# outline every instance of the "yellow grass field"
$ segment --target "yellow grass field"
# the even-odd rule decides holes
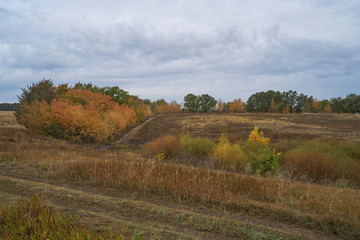
[[[13,111],[0,111],[0,128],[10,128],[8,127],[15,128],[24,128],[24,127],[18,124],[15,118],[14,113]]]

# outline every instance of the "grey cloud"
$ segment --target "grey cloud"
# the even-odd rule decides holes
[[[42,78],[50,78],[57,82],[67,82],[74,83],[78,81],[92,82],[99,85],[117,85],[143,97],[159,98],[166,97],[178,100],[188,92],[200,93],[207,92],[225,100],[231,100],[236,97],[246,98],[252,93],[269,88],[287,88],[302,87],[306,78],[321,83],[328,81],[335,85],[336,79],[346,81],[349,86],[356,86],[355,78],[359,76],[360,54],[359,45],[353,44],[352,38],[342,40],[340,35],[334,30],[326,31],[333,26],[325,25],[324,19],[334,15],[334,9],[340,6],[334,2],[327,4],[322,1],[316,1],[316,7],[310,4],[304,5],[302,1],[291,1],[283,6],[281,1],[273,1],[274,7],[267,11],[261,8],[253,8],[262,1],[254,3],[244,3],[244,10],[238,3],[227,1],[222,6],[211,4],[203,11],[193,10],[188,13],[178,13],[178,11],[191,9],[187,1],[172,5],[166,1],[158,9],[153,8],[155,3],[140,7],[134,4],[117,3],[113,8],[96,6],[105,12],[97,11],[91,3],[81,8],[75,3],[66,2],[55,6],[51,3],[38,1],[38,5],[28,5],[18,8],[14,5],[10,11],[0,5],[0,16],[4,16],[0,21],[0,83],[9,82],[29,84]],[[320,9],[325,12],[316,24],[327,27],[319,34],[308,35],[307,25],[314,13]],[[293,10],[295,15],[302,11],[307,18],[304,25],[297,25],[295,19],[286,18],[289,14],[281,11],[285,9],[291,12],[295,7],[301,10]],[[360,34],[357,28],[350,23],[346,33]],[[329,37],[338,36],[339,42],[335,39],[322,37],[324,32],[329,32]],[[351,12],[355,22],[359,21],[358,14]],[[340,9],[342,13],[349,10],[345,5]],[[300,31],[295,35],[289,26]],[[346,17],[339,17],[346,26]],[[19,15],[13,14],[14,9],[19,9]],[[198,2],[198,6],[204,6],[204,2]],[[233,13],[228,18],[226,12]],[[111,22],[111,18],[118,19]]]

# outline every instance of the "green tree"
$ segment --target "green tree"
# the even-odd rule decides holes
[[[199,96],[197,96],[193,94],[187,94],[184,98],[184,108],[186,109],[190,112],[199,112],[200,109]]]
[[[117,86],[112,87],[106,86],[108,87],[101,88],[100,91],[101,92],[104,94],[109,95],[113,101],[117,102],[120,105],[124,104],[130,105],[129,100],[131,96],[128,92],[122,89],[121,89]]]
[[[344,100],[344,108],[345,112],[350,113],[360,113],[360,95],[353,94],[348,94]]]
[[[207,94],[202,94],[199,98],[198,96],[199,102],[200,111],[205,113],[209,111],[215,107],[217,102],[214,97],[211,96]]]
[[[55,99],[56,95],[56,90],[54,86],[52,81],[50,79],[48,80],[43,79],[40,82],[34,83],[30,86],[27,86],[27,89],[23,88],[22,89],[22,93],[19,97],[18,95],[19,103],[16,109],[15,115],[18,121],[24,116],[28,113],[27,106],[35,102],[45,102],[49,105]]]
[[[34,83],[30,86],[27,86],[27,89],[23,88],[22,89],[22,94],[18,97],[20,104],[25,103],[29,103],[29,104],[35,101],[46,101],[49,105],[56,96],[56,93],[55,88],[52,81],[50,79],[48,80],[43,79],[40,82]]]

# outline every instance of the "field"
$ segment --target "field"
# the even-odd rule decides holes
[[[36,195],[45,203],[65,216],[75,215],[75,222],[95,234],[115,234],[121,239],[360,239],[360,186],[359,176],[360,149],[360,116],[355,114],[188,114],[184,113],[155,116],[150,120],[139,126],[118,144],[101,146],[93,144],[80,144],[35,134],[16,124],[11,112],[0,112],[0,200],[4,203],[14,204],[18,199]],[[313,145],[322,148],[312,160],[326,161],[311,176],[295,175],[285,171],[278,174],[266,177],[241,171],[218,169],[203,157],[195,157],[184,154],[164,159],[145,155],[143,146],[157,138],[169,135],[177,137],[187,135],[209,138],[216,143],[222,132],[226,132],[231,143],[244,143],[255,126],[259,127],[271,141],[271,147],[283,152],[281,162],[291,161],[298,163],[296,171],[303,167],[296,157],[302,154],[312,159]],[[327,167],[330,174],[322,179],[321,170]],[[329,164],[334,158],[336,169],[330,168]],[[341,170],[340,178],[335,173]]]

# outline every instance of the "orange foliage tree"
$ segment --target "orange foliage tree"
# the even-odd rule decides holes
[[[229,108],[231,112],[244,112],[245,108],[245,105],[243,101],[239,98],[240,99],[236,99],[231,103],[229,104]]]
[[[316,99],[314,99],[311,104],[311,112],[315,113],[319,113],[322,109],[321,103]]]
[[[224,110],[225,104],[220,98],[217,103],[217,109],[220,113],[221,112]]]
[[[142,100],[135,96],[131,96],[130,98],[129,96],[128,105],[133,109],[134,109],[136,116],[137,122],[142,122],[147,118],[145,117],[151,116],[152,113],[151,106],[147,104],[145,104],[144,100]],[[121,106],[124,105],[123,103]]]
[[[278,112],[277,111],[277,105],[273,97],[270,104],[269,112],[274,113]]]
[[[327,104],[324,108],[324,112],[329,113],[333,112],[332,111],[332,109],[330,105],[331,104]]]
[[[172,101],[170,104],[166,104],[166,103],[160,105],[156,105],[155,112],[160,114],[169,113],[177,113],[181,111],[181,106],[176,101]]]
[[[92,91],[84,89],[70,89],[60,98],[54,99],[50,106],[46,101],[36,101],[30,104],[24,105],[25,113],[19,119],[20,123],[24,124],[29,129],[37,132],[73,140],[81,140],[87,142],[104,142],[111,139],[115,135],[136,122],[136,115],[135,111],[124,104],[121,106],[115,102],[111,101],[111,97],[100,93],[93,93]]]

